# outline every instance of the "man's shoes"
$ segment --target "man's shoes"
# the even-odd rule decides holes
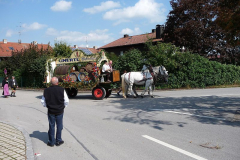
[[[13,95],[13,97],[16,97],[16,95]]]
[[[55,144],[50,144],[48,141],[47,146],[53,147],[54,145]]]
[[[63,144],[65,142],[63,141],[59,141],[61,142],[56,142],[56,146],[59,146]]]

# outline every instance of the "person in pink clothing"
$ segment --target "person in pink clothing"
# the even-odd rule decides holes
[[[112,64],[112,60],[110,60],[108,64],[110,68],[110,72],[114,71],[113,70]]]
[[[5,77],[5,78],[2,82],[3,93],[2,94],[6,97],[4,98],[8,98],[9,94],[9,89],[8,82],[9,84],[8,77]]]

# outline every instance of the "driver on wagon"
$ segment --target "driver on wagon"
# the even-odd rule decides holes
[[[107,82],[111,82],[110,79],[110,74],[112,71],[112,70],[107,61],[105,59],[104,61],[104,65],[102,67],[102,74],[106,74],[107,76]]]

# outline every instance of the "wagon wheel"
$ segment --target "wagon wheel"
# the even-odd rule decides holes
[[[75,88],[70,88],[72,89],[68,88],[66,90],[68,96],[72,98],[76,96],[78,92],[79,91]]]
[[[108,89],[106,90],[106,94],[105,98],[107,98],[111,95],[112,91],[111,89]]]
[[[106,95],[106,91],[103,87],[97,86],[98,87],[94,87],[92,91],[92,93],[93,97],[97,100],[102,100]]]

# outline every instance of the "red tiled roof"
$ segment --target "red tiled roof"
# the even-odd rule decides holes
[[[12,55],[12,50],[15,51],[22,51],[20,50],[25,49],[30,48],[28,47],[32,44],[30,43],[25,43],[9,42],[6,43],[0,42],[0,57],[11,57]],[[47,44],[37,44],[37,45],[40,50],[43,46],[43,49],[47,49],[48,47],[52,48]]]
[[[99,50],[94,48],[87,48],[94,54],[95,54],[99,52]]]
[[[153,39],[154,43],[156,41],[162,41],[162,39],[156,39],[156,32],[152,33],[149,33],[140,35],[130,36],[124,37],[110,43],[99,48],[101,49],[114,47],[121,46],[125,46],[137,44],[141,44],[146,42],[150,39]]]

